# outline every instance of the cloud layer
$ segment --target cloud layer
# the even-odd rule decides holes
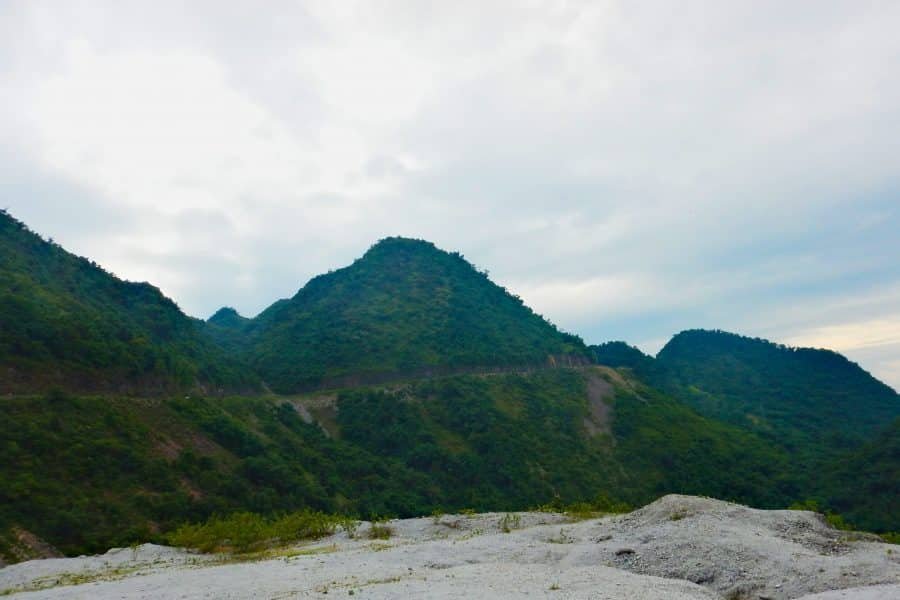
[[[623,337],[653,352],[673,333],[687,327],[717,327],[792,343],[834,347],[900,388],[900,64],[900,5],[894,2],[483,2],[267,2],[106,2],[72,3],[14,0],[0,6],[0,137],[0,191],[14,216],[126,278],[153,281],[192,315],[207,316],[224,303],[250,315],[299,288],[311,275],[344,265],[381,237],[398,234],[426,238],[465,255],[550,319],[594,342]]]

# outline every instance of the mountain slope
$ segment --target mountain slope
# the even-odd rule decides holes
[[[545,365],[557,361],[587,363],[585,346],[577,337],[561,332],[530,309],[517,298],[492,282],[458,254],[444,252],[426,241],[389,237],[376,244],[351,266],[314,278],[292,298],[275,303],[255,318],[247,321],[220,311],[211,323],[210,334],[224,344],[239,351],[255,367],[274,391],[289,392],[312,388],[329,382],[343,385],[382,380],[396,376],[444,373],[479,367]]]
[[[900,532],[900,444],[900,418],[877,436],[861,447],[840,456],[824,468],[822,497],[827,506],[843,515],[853,525],[863,528]]]
[[[553,502],[560,505],[597,499],[644,503],[668,491],[714,495],[769,507],[785,506],[793,500],[785,455],[752,435],[702,417],[682,405],[611,369],[545,369],[528,374],[465,375],[291,398],[174,398],[148,402],[132,399],[68,397],[61,394],[5,400],[0,411],[0,482],[0,559],[4,553],[3,541],[14,528],[24,529],[70,555],[152,539],[182,523],[243,509],[266,514],[308,507],[347,514],[414,516],[441,510],[516,510]]]
[[[881,531],[900,530],[900,510],[897,505],[900,457],[900,399],[896,392],[841,355],[831,351],[805,348],[791,348],[758,339],[717,331],[692,330],[676,334],[655,359],[619,341],[590,347],[596,362],[630,369],[636,376],[718,422],[727,422],[768,440],[771,445],[791,455],[790,475],[796,480],[798,496],[817,500],[819,505],[844,515],[853,525]]]
[[[760,339],[745,337],[720,331],[691,330],[676,335],[657,355],[656,366],[663,371],[652,376],[658,386],[675,394],[703,414],[747,426],[761,432],[768,432],[786,443],[805,443],[822,444],[834,448],[861,442],[900,415],[900,398],[895,391],[840,354],[827,350],[788,347]]]
[[[202,323],[184,315],[174,303],[149,284],[122,281],[86,259],[72,255],[57,245],[44,240],[4,211],[0,216],[0,382],[4,389],[22,391],[46,389],[54,385],[80,391],[168,390],[199,385],[242,387],[252,386],[255,379],[246,368],[228,358],[202,334]]]

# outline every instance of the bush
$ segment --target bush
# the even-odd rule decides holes
[[[386,524],[386,520],[380,519],[373,520],[370,528],[367,533],[367,536],[371,539],[388,539],[392,537],[393,533],[393,528]]]
[[[285,545],[296,541],[320,539],[333,533],[338,526],[349,529],[354,521],[348,518],[309,510],[304,510],[269,519],[254,513],[244,512],[235,513],[225,517],[215,516],[202,524],[189,524],[181,526],[166,538],[169,543],[176,546],[196,549],[202,552],[211,552],[232,551],[242,553],[253,551],[276,545]]]
[[[519,528],[521,524],[521,519],[520,515],[512,513],[507,513],[499,520],[498,525],[499,529],[504,533],[509,533],[513,530]]]

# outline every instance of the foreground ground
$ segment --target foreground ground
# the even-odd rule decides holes
[[[24,598],[318,598],[336,594],[367,598],[419,598],[526,597],[614,599],[729,599],[884,600],[900,598],[900,547],[879,542],[874,536],[837,531],[828,527],[815,513],[795,511],[761,511],[710,499],[671,495],[630,514],[575,522],[563,515],[539,513],[457,515],[393,521],[389,539],[370,539],[364,523],[352,538],[343,532],[317,542],[250,558],[200,555],[153,545],[115,550],[101,556],[31,561],[0,569],[0,592]]]

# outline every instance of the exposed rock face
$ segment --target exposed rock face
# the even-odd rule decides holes
[[[151,545],[110,552],[103,556],[33,561],[0,569],[0,592],[21,590],[27,598],[202,598],[324,598],[326,593],[374,598],[488,598],[697,599],[786,599],[818,594],[806,600],[881,600],[900,598],[900,547],[880,543],[874,536],[835,531],[813,513],[798,511],[763,511],[710,499],[671,495],[630,514],[577,522],[556,514],[520,513],[518,519],[504,519],[504,514],[454,515],[391,522],[394,535],[388,540],[351,539],[344,533],[261,560],[240,562]]]

